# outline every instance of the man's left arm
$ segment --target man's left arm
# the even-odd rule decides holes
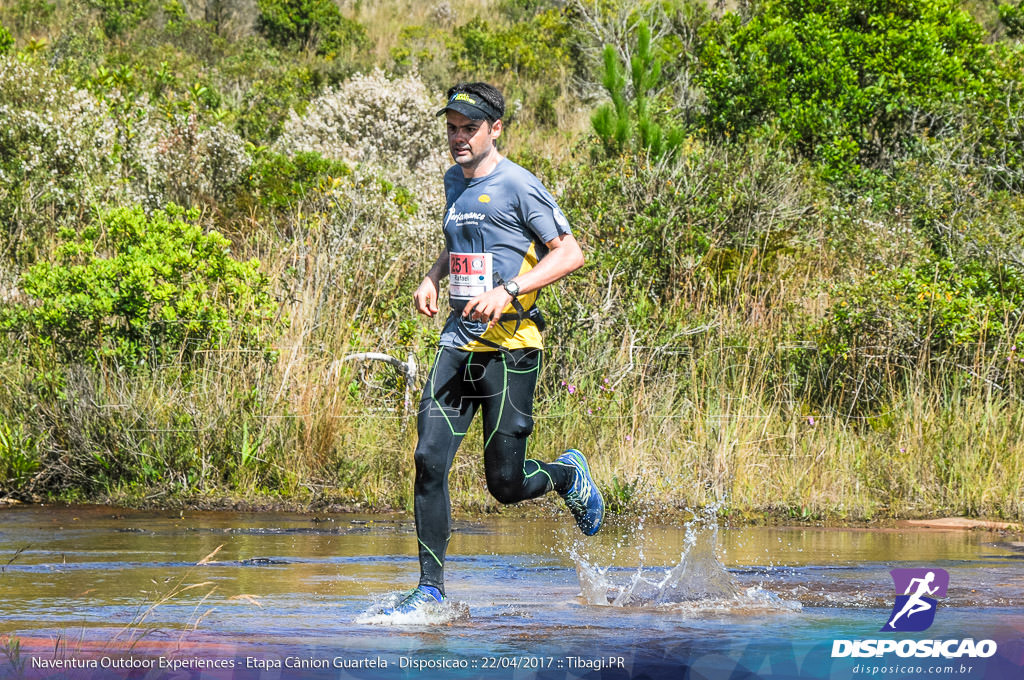
[[[563,234],[545,243],[548,249],[547,254],[530,270],[513,278],[520,287],[520,295],[538,290],[553,283],[584,265],[584,256],[576,239],[570,234]],[[498,286],[471,299],[465,306],[462,317],[496,322],[512,299],[503,286]]]

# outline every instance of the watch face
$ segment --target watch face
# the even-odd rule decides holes
[[[519,285],[514,281],[510,281],[505,283],[505,288],[508,293],[514,297],[518,296],[519,292]]]

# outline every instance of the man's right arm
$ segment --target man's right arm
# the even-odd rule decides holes
[[[449,274],[449,253],[446,248],[441,253],[414,294],[414,300],[417,311],[428,317],[433,317],[438,311],[437,305],[441,280]]]

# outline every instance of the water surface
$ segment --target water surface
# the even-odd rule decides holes
[[[964,677],[961,666],[974,662],[968,677],[1024,677],[1024,546],[999,533],[898,528],[865,529],[758,527],[729,529],[705,520],[673,526],[612,517],[598,536],[585,539],[562,517],[544,520],[501,517],[457,522],[449,551],[448,604],[424,620],[389,621],[374,617],[375,607],[390,595],[415,585],[418,573],[414,527],[409,516],[142,512],[100,507],[16,507],[0,511],[0,639],[20,641],[20,654],[0,653],[0,677],[136,677],[140,678],[541,677],[733,677],[864,677],[860,662],[908,667],[884,677]],[[888,635],[897,639],[992,638],[1001,646],[997,658],[979,661],[931,659],[832,659],[833,640],[879,638],[894,602],[892,567],[943,568],[950,573],[949,594],[939,602],[934,623],[925,633]],[[112,659],[127,656],[182,660],[175,672],[152,668],[114,669]],[[40,668],[27,662],[33,657],[55,660],[106,659],[107,669]],[[195,668],[200,662],[231,659],[231,669]]]

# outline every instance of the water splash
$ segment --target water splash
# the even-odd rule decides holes
[[[569,551],[574,561],[583,599],[587,604],[640,609],[667,609],[675,611],[749,613],[771,611],[795,611],[801,608],[800,602],[782,600],[775,594],[756,586],[745,588],[738,585],[716,555],[718,528],[716,518],[718,507],[706,509],[685,525],[685,537],[678,563],[671,567],[644,567],[642,549],[639,567],[620,569],[597,566],[579,553],[578,546]],[[644,524],[641,518],[636,530],[642,533]]]
[[[407,613],[389,612],[406,594],[406,592],[393,592],[386,595],[355,618],[353,622],[359,625],[415,626],[446,624],[470,619],[469,606],[464,602],[447,599],[441,603],[427,603],[420,609]]]

